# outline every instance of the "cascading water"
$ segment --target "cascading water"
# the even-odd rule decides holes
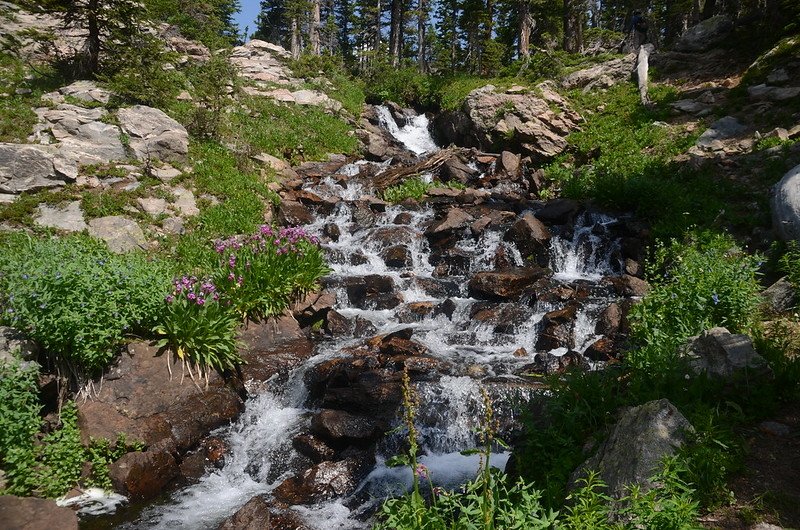
[[[476,238],[466,227],[453,247],[466,261],[460,268],[446,262],[450,275],[438,274],[432,250],[425,233],[436,212],[427,205],[413,211],[389,205],[367,226],[356,221],[359,200],[370,191],[368,183],[327,177],[308,188],[321,197],[341,199],[329,215],[319,215],[308,229],[322,237],[328,227],[337,226],[339,237],[324,244],[332,269],[325,286],[337,295],[336,311],[347,318],[369,323],[372,336],[412,328],[414,340],[426,348],[429,355],[450,368],[441,377],[415,383],[420,405],[417,417],[424,463],[435,483],[452,487],[474,477],[479,465],[478,456],[463,456],[459,452],[477,445],[475,430],[484,414],[484,388],[505,421],[513,420],[514,404],[532,391],[516,374],[532,360],[543,315],[561,307],[557,302],[525,298],[518,302],[488,304],[470,297],[467,282],[475,272],[492,270],[495,257],[501,253],[511,267],[525,264],[515,245],[504,240],[500,228],[489,228]],[[214,528],[255,495],[271,493],[282,481],[296,473],[301,459],[292,446],[292,437],[308,429],[309,418],[318,404],[310,402],[303,375],[319,363],[346,355],[341,351],[364,341],[352,334],[319,341],[314,356],[293,371],[287,382],[272,381],[255,391],[236,424],[220,432],[229,442],[230,454],[223,469],[211,471],[198,482],[175,493],[168,502],[150,507],[125,528]],[[386,495],[400,493],[412,483],[409,469],[388,468],[384,463],[400,446],[391,435],[378,444],[377,463],[352,496],[293,508],[309,526],[321,529],[352,529],[369,527],[369,514]],[[572,282],[591,282],[621,269],[618,247],[607,234],[614,220],[600,214],[585,214],[550,242],[554,280],[572,289]],[[347,283],[367,274],[390,278],[400,303],[393,307],[350,301]],[[575,351],[583,351],[597,336],[593,325],[597,314],[608,300],[589,295],[582,301],[572,332]],[[387,264],[387,247],[402,245],[407,251],[404,262]],[[428,134],[421,119],[414,130],[393,129],[399,139]],[[416,304],[450,308],[446,311],[433,311],[410,318],[408,309]],[[509,454],[493,454],[491,464],[503,468]],[[340,175],[356,176],[359,163],[342,167]],[[408,148],[422,153],[433,144],[411,142]],[[564,354],[567,348],[556,348],[553,354]]]
[[[429,122],[425,114],[421,114],[411,119],[410,123],[402,127],[398,127],[388,108],[382,105],[375,107],[377,113],[381,124],[390,134],[403,144],[411,151],[417,155],[420,155],[436,151],[438,147],[431,137],[428,128]]]

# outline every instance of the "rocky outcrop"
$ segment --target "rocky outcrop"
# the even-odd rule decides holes
[[[772,195],[770,202],[772,213],[773,228],[779,237],[785,241],[800,241],[800,165],[797,165],[786,173],[776,185],[771,190]]]
[[[44,204],[39,205],[33,222],[38,226],[57,229],[67,232],[79,232],[85,230],[88,226],[84,219],[84,214],[81,208],[80,201],[73,201],[63,205],[52,206]]]
[[[608,88],[616,84],[629,80],[636,64],[636,55],[632,53],[620,58],[614,59],[600,63],[591,67],[579,70],[566,75],[561,81],[561,86],[568,90],[581,88],[587,91],[597,88]]]
[[[433,126],[441,144],[453,144],[469,147],[478,147],[485,150],[496,150],[502,146],[540,160],[552,158],[567,147],[566,136],[578,128],[581,118],[554,89],[552,83],[541,83],[530,94],[512,93],[498,93],[492,84],[472,91],[465,100],[459,111],[441,113],[434,122]]]
[[[640,486],[644,492],[653,487],[652,476],[659,471],[664,457],[671,455],[685,443],[687,433],[692,430],[691,424],[667,399],[660,399],[626,410],[612,429],[610,435],[595,454],[580,466],[571,477],[572,487],[591,470],[598,472],[601,479],[606,483],[608,494],[615,498],[621,498],[627,494],[627,488],[633,485]]]
[[[504,270],[480,272],[473,276],[468,285],[470,295],[480,299],[489,299],[510,300],[517,299],[533,285],[535,281],[547,275],[549,270],[537,267],[521,267]]]
[[[88,229],[89,235],[105,241],[111,251],[118,253],[122,253],[137,249],[145,249],[147,245],[147,241],[142,230],[136,221],[123,216],[109,216],[105,217],[93,219],[88,223]]]
[[[24,192],[33,192],[45,189],[60,187],[73,180],[77,174],[77,168],[72,169],[69,162],[61,156],[56,149],[46,146],[19,144],[0,143],[0,193],[15,195]]]
[[[733,22],[727,15],[718,15],[707,19],[690,28],[681,35],[673,47],[676,51],[683,52],[702,52],[712,48],[726,38],[732,31],[734,27]]]
[[[751,338],[743,334],[732,334],[724,327],[718,327],[705,331],[698,336],[690,338],[682,349],[682,355],[688,359],[689,367],[697,374],[704,374],[711,378],[731,380],[745,371],[750,378],[761,376],[770,376],[772,371],[765,359],[756,352]]]
[[[160,110],[144,106],[138,105],[132,107],[120,109],[117,114],[122,130],[129,136],[129,145],[136,159],[144,161],[161,160],[159,161],[179,162],[184,161],[188,152],[188,146],[189,140],[188,133],[183,126]]]
[[[57,506],[56,502],[52,500],[29,497],[18,497],[10,495],[1,495],[0,500],[0,522],[5,530],[78,530],[78,518],[73,510]]]

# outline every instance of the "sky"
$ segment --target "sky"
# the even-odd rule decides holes
[[[239,25],[240,31],[244,31],[245,27],[249,25],[249,33],[253,33],[255,29],[255,20],[259,12],[260,2],[259,0],[240,0],[241,10],[236,16],[236,21]]]

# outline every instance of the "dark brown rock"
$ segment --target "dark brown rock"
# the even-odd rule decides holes
[[[618,294],[622,296],[631,297],[642,297],[646,295],[649,290],[649,284],[644,280],[626,274],[619,277],[610,277],[608,279]]]
[[[319,438],[311,434],[302,434],[294,437],[292,441],[293,447],[301,454],[309,458],[312,462],[317,463],[328,460],[332,460],[337,452]]]
[[[402,294],[395,292],[395,284],[391,277],[376,275],[370,275],[361,277],[350,277],[345,280],[345,287],[350,304],[361,309],[366,309],[370,308],[379,309],[391,309],[403,302]]]
[[[374,463],[374,454],[350,457],[336,462],[326,461],[316,465],[299,475],[289,478],[279,485],[273,492],[276,499],[291,505],[304,504],[311,504],[350,494],[354,492],[359,483],[366,475]]]
[[[341,233],[339,226],[333,223],[326,223],[323,228],[323,235],[328,238],[332,241],[336,242],[339,240]]]
[[[546,250],[546,245],[552,236],[548,228],[530,212],[526,212],[514,223],[504,235],[504,239],[514,243],[524,258],[533,256],[537,256]]]
[[[135,500],[143,500],[155,497],[174,479],[181,474],[168,444],[158,444],[143,452],[133,452],[125,454],[118,460],[109,466],[109,474],[115,490]]]
[[[508,151],[502,151],[499,165],[501,170],[513,179],[519,175],[521,157],[517,154],[512,153]]]
[[[227,519],[219,526],[217,530],[309,530],[299,515],[294,512],[286,509],[279,509],[261,496],[256,496],[249,501],[233,515]]]
[[[434,310],[434,304],[431,302],[416,302],[403,305],[396,313],[399,321],[405,323],[418,322],[422,320]]]
[[[612,340],[605,337],[603,337],[594,342],[585,350],[583,355],[587,358],[593,361],[607,361],[615,359],[618,357],[618,352]]]
[[[78,530],[78,518],[73,510],[57,506],[55,501],[30,497],[19,497],[11,495],[1,495],[0,500],[0,526],[5,530]]]
[[[404,268],[412,266],[412,257],[408,248],[403,245],[395,245],[386,249],[381,253],[381,257],[384,261],[387,267],[394,268]]]
[[[548,270],[538,267],[522,267],[494,272],[479,272],[473,276],[468,285],[470,296],[481,299],[513,299],[517,298],[538,279],[547,274]]]
[[[360,444],[369,443],[376,440],[383,435],[385,425],[372,417],[359,416],[340,410],[323,409],[312,418],[311,429],[313,433],[335,444]]]
[[[599,314],[595,328],[595,332],[600,335],[611,336],[619,331],[623,315],[622,309],[618,303],[612,303]]]
[[[293,226],[310,224],[313,220],[313,216],[309,210],[303,205],[296,201],[282,200],[278,210],[277,221],[282,226]]]
[[[533,373],[546,375],[559,374],[571,369],[578,369],[582,370],[588,368],[586,361],[578,352],[570,351],[561,356],[556,356],[548,352],[540,352],[535,355],[533,363],[524,367],[521,371],[523,373]]]
[[[446,232],[464,228],[468,226],[474,219],[471,215],[459,208],[451,208],[447,213],[444,219],[437,223],[429,232],[431,234],[437,235],[442,232]]]
[[[537,218],[545,222],[553,224],[564,224],[571,223],[580,209],[579,203],[570,199],[556,199],[546,203],[544,207],[535,213]]]

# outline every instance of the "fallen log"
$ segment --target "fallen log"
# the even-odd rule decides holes
[[[437,152],[425,159],[415,164],[407,166],[391,167],[380,173],[373,178],[373,184],[377,189],[382,191],[391,186],[398,184],[407,177],[437,170],[448,161],[455,157],[471,158],[479,156],[490,156],[496,159],[499,155],[480,152],[470,148],[448,147]]]

